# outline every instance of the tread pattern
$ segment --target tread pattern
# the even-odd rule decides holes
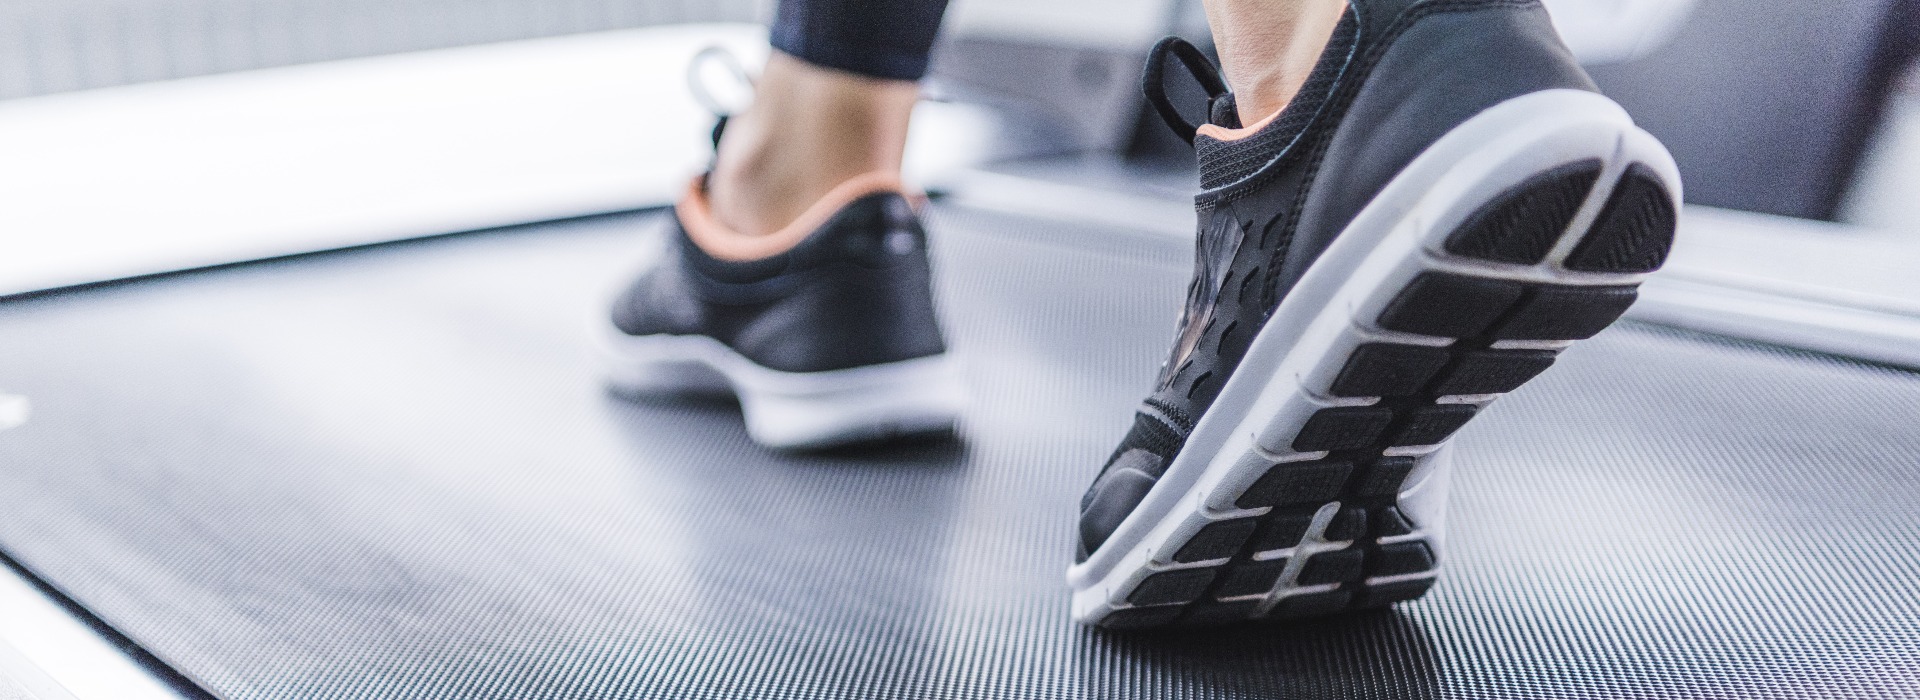
[[[1252,536],[1258,523],[1254,518],[1212,522],[1190,539],[1174,556],[1175,562],[1186,563],[1229,558]]]
[[[1377,441],[1393,422],[1394,415],[1390,408],[1379,407],[1342,407],[1323,409],[1312,416],[1294,439],[1292,448],[1300,453],[1359,449]]]
[[[1454,255],[1505,263],[1531,265],[1542,262],[1571,223],[1601,173],[1603,164],[1596,158],[1567,164],[1541,173],[1501,194],[1462,224],[1444,243],[1446,251]]]
[[[1251,509],[1310,502],[1323,502],[1338,498],[1354,468],[1351,461],[1334,460],[1301,464],[1285,464],[1273,466],[1250,487],[1240,495],[1236,502],[1239,507]]]
[[[1519,283],[1504,280],[1486,279],[1426,271],[1412,281],[1406,289],[1390,303],[1377,322],[1383,329],[1420,335],[1459,338],[1481,335],[1527,293],[1527,289]]]
[[[1351,355],[1332,387],[1332,394],[1339,397],[1406,396],[1414,394],[1445,366],[1450,356],[1446,348],[1380,343],[1370,343],[1362,346]]]
[[[1630,166],[1603,209],[1592,231],[1567,259],[1565,266],[1572,270],[1594,272],[1642,273],[1656,270],[1663,265],[1670,250],[1677,225],[1677,215],[1667,188],[1657,174],[1643,164],[1636,163]]]
[[[1098,623],[1110,628],[1221,624],[1251,618],[1288,619],[1383,606],[1420,597],[1434,584],[1439,560],[1426,534],[1398,508],[1398,494],[1424,451],[1445,441],[1468,423],[1491,398],[1515,390],[1553,365],[1565,342],[1588,339],[1616,321],[1637,298],[1637,284],[1547,284],[1537,274],[1499,276],[1426,269],[1404,284],[1372,319],[1355,319],[1360,326],[1447,340],[1416,344],[1378,340],[1361,343],[1343,359],[1323,394],[1353,404],[1322,408],[1307,416],[1289,442],[1291,451],[1314,458],[1266,465],[1232,500],[1234,507],[1262,512],[1209,522],[1187,537],[1170,558],[1173,568],[1148,573],[1127,596],[1129,606],[1111,612]],[[1555,249],[1603,170],[1600,161],[1578,161],[1540,174],[1489,202],[1441,244],[1446,254],[1504,265],[1538,266]],[[1562,266],[1576,271],[1633,274],[1652,270],[1663,262],[1672,239],[1671,200],[1653,171],[1636,163],[1628,169]],[[1545,344],[1546,348],[1504,345],[1517,341]]]
[[[1590,338],[1617,320],[1637,298],[1636,286],[1598,287],[1578,287],[1547,285],[1537,285],[1528,289],[1519,303],[1507,310],[1506,317],[1491,334],[1498,340],[1582,340]]]
[[[1557,353],[1549,350],[1479,350],[1461,353],[1453,372],[1437,386],[1436,392],[1442,395],[1484,395],[1510,392],[1546,370],[1555,362]]]

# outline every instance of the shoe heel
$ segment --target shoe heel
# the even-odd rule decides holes
[[[776,449],[814,449],[914,435],[933,434],[952,431],[965,401],[957,367],[950,356],[939,355],[893,363],[826,372],[784,373],[767,370],[733,373],[730,378],[740,399],[748,433],[759,444]]]

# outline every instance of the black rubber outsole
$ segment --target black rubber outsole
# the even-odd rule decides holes
[[[1112,629],[1213,625],[1254,619],[1285,620],[1379,607],[1424,596],[1437,576],[1437,556],[1424,537],[1401,538],[1419,530],[1397,506],[1401,486],[1415,465],[1415,457],[1387,454],[1397,448],[1440,445],[1471,420],[1485,401],[1443,397],[1483,397],[1511,392],[1553,366],[1557,349],[1496,347],[1503,341],[1576,341],[1592,337],[1618,319],[1637,298],[1637,285],[1561,285],[1427,270],[1404,285],[1373,323],[1383,330],[1453,339],[1446,347],[1382,342],[1364,343],[1347,356],[1329,391],[1340,398],[1379,397],[1371,405],[1325,408],[1310,416],[1290,442],[1295,453],[1328,453],[1313,461],[1273,464],[1234,501],[1242,509],[1271,508],[1263,515],[1209,523],[1181,545],[1171,558],[1179,564],[1225,560],[1222,564],[1152,573],[1129,593],[1128,607],[1110,613],[1098,623]],[[1596,183],[1602,170],[1600,161],[1581,161],[1540,173],[1490,201],[1451,234],[1441,246],[1449,255],[1502,264],[1538,265],[1547,259]],[[1674,239],[1675,213],[1667,188],[1651,169],[1636,163],[1626,170],[1594,222],[1561,266],[1572,271],[1629,274],[1652,272],[1663,263]],[[1287,557],[1259,560],[1254,554],[1298,548],[1331,503],[1337,506],[1318,539],[1352,545],[1309,555],[1291,585],[1312,590],[1284,597],[1261,615],[1261,608],[1290,565]]]

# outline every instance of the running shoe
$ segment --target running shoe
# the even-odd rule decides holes
[[[1195,272],[1170,357],[1124,438],[1082,499],[1077,562],[1068,573],[1075,619],[1109,629],[1293,619],[1383,606],[1420,597],[1434,584],[1444,558],[1443,520],[1453,435],[1489,404],[1548,369],[1562,350],[1612,324],[1635,301],[1637,284],[1662,265],[1673,239],[1681,179],[1666,149],[1595,88],[1556,34],[1544,8],[1534,0],[1353,0],[1303,90],[1281,113],[1242,125],[1223,79],[1201,51],[1174,38],[1155,47],[1144,82],[1149,102],[1196,150],[1202,181]],[[1209,94],[1206,123],[1195,126],[1167,98],[1163,84],[1170,57],[1185,67]]]
[[[842,184],[783,230],[760,238],[727,231],[711,214],[703,177],[694,180],[667,219],[663,252],[614,302],[603,345],[610,385],[621,393],[643,395],[730,390],[739,400],[748,436],[763,446],[779,449],[812,449],[951,430],[963,403],[960,381],[936,317],[927,239],[910,197],[893,174],[875,173]]]

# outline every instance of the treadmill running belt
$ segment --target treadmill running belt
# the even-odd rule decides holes
[[[1641,326],[1622,326],[1568,352],[1557,369],[1498,404],[1461,434],[1446,573],[1429,597],[1396,610],[1283,626],[1158,633],[1099,633],[1070,623],[1065,582],[1077,500],[1149,383],[1171,331],[1191,257],[1188,243],[941,206],[932,214],[946,319],[975,395],[959,439],[798,456],[773,455],[748,443],[734,407],[716,400],[622,401],[601,390],[585,338],[611,292],[642,257],[657,213],[614,216],[232,267],[0,303],[0,389],[34,401],[30,422],[0,434],[0,550],[216,696],[224,698],[1486,698],[1915,697],[1920,686],[1920,375]]]

